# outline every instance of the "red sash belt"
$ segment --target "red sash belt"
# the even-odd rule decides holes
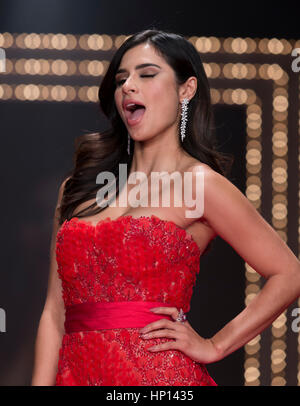
[[[154,321],[164,318],[171,320],[173,320],[171,316],[152,312],[148,309],[156,307],[168,307],[172,305],[161,302],[141,301],[124,301],[120,302],[108,302],[82,303],[66,306],[65,319],[65,332],[68,334],[75,332],[90,330],[95,330],[121,328],[140,328]]]

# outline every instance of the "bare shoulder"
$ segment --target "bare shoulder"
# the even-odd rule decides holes
[[[228,243],[247,263],[264,277],[268,277],[273,274],[286,273],[292,270],[299,269],[299,262],[296,257],[272,227],[257,210],[245,194],[223,175],[206,168],[204,182],[204,216],[216,234]],[[194,168],[196,172],[200,169]]]
[[[218,174],[217,172],[213,170],[210,166],[196,159],[192,158],[193,159],[188,160],[184,168],[185,173],[186,172],[190,172],[194,175],[196,175],[196,173],[203,173],[206,175],[205,176],[211,173],[212,174]]]
[[[209,173],[209,172],[213,173],[217,173],[217,172],[213,170],[210,166],[200,161],[193,159],[188,166],[188,170],[194,173],[199,172],[199,171],[202,172]]]
[[[198,173],[204,174],[205,182],[205,191],[209,186],[210,190],[212,190],[217,189],[221,185],[228,188],[239,190],[237,187],[224,176],[213,169],[208,165],[204,163],[197,161],[190,166],[189,165],[188,171],[193,172],[191,173],[194,175],[194,179]]]
[[[216,183],[211,180],[221,176],[221,177],[225,179],[224,177],[215,171],[208,165],[199,161],[195,160],[187,167],[186,171],[192,173],[193,184],[193,188],[195,188],[195,183],[198,179],[197,178],[200,173],[202,177],[203,175],[204,183],[204,195],[205,197],[206,191],[205,187],[207,187],[208,182],[211,182],[211,186],[212,188],[217,187]],[[213,228],[207,216],[206,215],[205,210],[203,214],[199,219],[198,217],[197,222],[200,222],[207,226],[213,231]],[[214,231],[213,235],[215,236],[216,234]]]
[[[255,212],[256,210],[254,207],[244,194],[228,179],[205,164],[194,164],[191,168],[193,175],[193,180],[200,173],[204,175],[204,217],[213,227],[214,221],[218,216],[219,213],[222,217],[227,209],[229,213],[233,207],[237,208],[238,205],[241,209],[241,206],[249,212]]]

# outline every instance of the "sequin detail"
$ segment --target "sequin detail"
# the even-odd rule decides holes
[[[62,282],[64,306],[80,303],[123,301],[156,301],[170,303],[187,313],[190,309],[190,303],[197,274],[199,270],[201,253],[196,243],[186,231],[170,221],[162,220],[153,215],[135,218],[129,215],[113,220],[107,218],[93,225],[75,217],[63,223],[57,234],[56,247],[56,256],[58,267],[58,275]],[[174,386],[198,386],[217,385],[208,373],[204,364],[194,361],[178,350],[165,350],[151,353],[147,348],[173,339],[163,337],[144,340],[140,337],[138,328],[122,328],[64,334],[59,352],[58,368],[56,378],[56,385],[103,386],[155,386],[159,385]]]

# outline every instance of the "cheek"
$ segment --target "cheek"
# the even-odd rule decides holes
[[[178,111],[177,101],[178,97],[171,86],[165,87],[157,86],[152,88],[153,92],[150,94],[152,95],[151,102],[151,106],[153,107],[153,111],[160,117],[162,121],[169,120],[167,121],[172,121],[176,118]]]

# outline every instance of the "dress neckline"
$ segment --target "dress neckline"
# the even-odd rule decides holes
[[[133,217],[132,215],[128,214],[129,215],[120,216],[112,220],[110,216],[109,216],[105,218],[101,219],[95,224],[94,225],[91,221],[85,220],[81,220],[77,217],[75,216],[68,220],[66,218],[65,222],[77,221],[77,223],[81,223],[87,226],[91,227],[95,229],[99,227],[100,225],[104,223],[111,222],[111,223],[120,221],[124,219],[129,219],[138,221],[142,219],[147,219],[152,220],[154,219],[165,224],[170,224],[174,226],[176,228],[184,232],[186,236],[193,243],[197,249],[199,253],[201,253],[201,249],[200,248],[196,242],[193,236],[183,228],[176,224],[174,221],[170,220],[162,219],[159,217],[153,214],[146,216],[148,215],[144,215],[137,217]]]

